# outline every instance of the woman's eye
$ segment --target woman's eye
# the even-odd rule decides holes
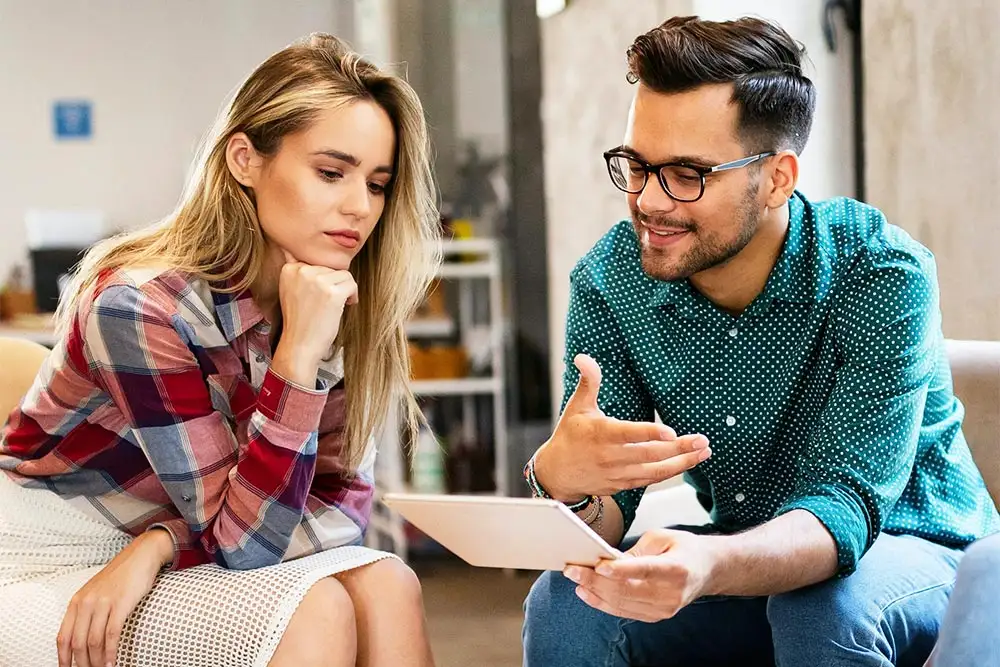
[[[333,181],[338,180],[343,177],[343,174],[338,171],[334,171],[321,169],[320,168],[319,173],[322,178],[329,181]]]
[[[369,183],[369,189],[373,194],[378,195],[384,194],[386,190],[386,185],[378,183]]]

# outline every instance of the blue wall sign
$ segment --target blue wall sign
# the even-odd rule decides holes
[[[90,101],[69,100],[55,101],[53,108],[53,116],[55,137],[60,140],[69,139],[89,139],[92,135],[92,105]]]

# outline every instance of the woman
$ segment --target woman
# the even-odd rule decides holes
[[[419,587],[411,571],[390,555],[359,547],[372,505],[373,430],[402,391],[411,430],[420,416],[409,390],[404,323],[424,294],[440,260],[426,128],[420,103],[410,86],[360,58],[331,35],[314,35],[275,54],[252,73],[221,117],[176,212],[158,226],[109,240],[88,253],[58,314],[60,339],[27,396],[10,417],[0,444],[0,665],[282,666],[431,665]]]

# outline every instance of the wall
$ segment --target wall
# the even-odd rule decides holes
[[[695,14],[713,20],[727,20],[750,15],[775,21],[805,46],[807,55],[804,71],[813,81],[817,88],[817,106],[809,141],[801,157],[800,190],[812,199],[822,199],[839,195],[853,195],[855,191],[853,133],[854,129],[850,47],[851,33],[844,28],[842,13],[836,13],[837,24],[838,50],[835,54],[829,50],[824,40],[821,18],[824,0],[694,0]]]
[[[945,333],[949,338],[1000,339],[1000,190],[1000,126],[995,119],[1000,97],[996,83],[1000,78],[1000,45],[994,33],[1000,22],[1000,4],[990,0],[972,0],[955,3],[929,3],[922,0],[885,0],[864,4],[866,171],[868,199],[885,212],[890,221],[904,228],[936,254],[939,272]]]
[[[4,240],[0,247],[0,282],[13,262],[26,257],[23,213],[28,207],[104,209],[112,227],[135,227],[161,218],[174,207],[196,147],[226,98],[259,62],[294,39],[313,31],[337,31],[333,0],[298,0],[294,2],[244,2],[240,0],[113,0],[68,2],[56,0],[0,0],[0,90],[4,91],[4,104],[0,105],[0,226]],[[57,142],[52,136],[51,103],[59,98],[84,98],[93,101],[94,135],[88,142]]]
[[[630,3],[626,13],[619,4],[599,0],[577,0],[562,12],[542,22],[543,68],[543,107],[551,336],[551,376],[554,403],[560,400],[563,365],[564,321],[568,303],[568,274],[578,259],[616,222],[628,215],[623,196],[609,184],[601,153],[620,142],[633,89],[625,81],[625,50],[635,37],[673,15],[698,14],[718,21],[751,13],[777,20],[807,47],[812,63],[807,71],[819,89],[818,107],[811,140],[802,157],[801,189],[813,198],[854,194],[851,109],[850,62],[846,32],[841,25],[842,52],[830,55],[821,39],[822,0],[661,0]]]

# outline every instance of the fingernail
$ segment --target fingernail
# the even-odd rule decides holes
[[[579,569],[570,567],[572,568],[567,568],[564,572],[564,576],[570,580],[575,583],[579,583],[581,579]]]
[[[588,601],[588,595],[585,590],[581,587],[577,587],[575,590],[576,595],[583,601]]]
[[[613,571],[612,567],[609,565],[601,563],[603,564],[597,565],[596,572],[602,576],[606,577],[611,575]]]
[[[704,436],[695,438],[692,442],[692,449],[696,450],[708,447],[709,443],[707,438],[703,437]]]
[[[701,453],[699,457],[699,460],[703,461],[707,459],[711,456],[712,453],[710,448],[706,447]]]
[[[660,434],[661,432],[661,440],[672,440],[676,439],[676,433],[672,429],[668,428],[662,428]]]

